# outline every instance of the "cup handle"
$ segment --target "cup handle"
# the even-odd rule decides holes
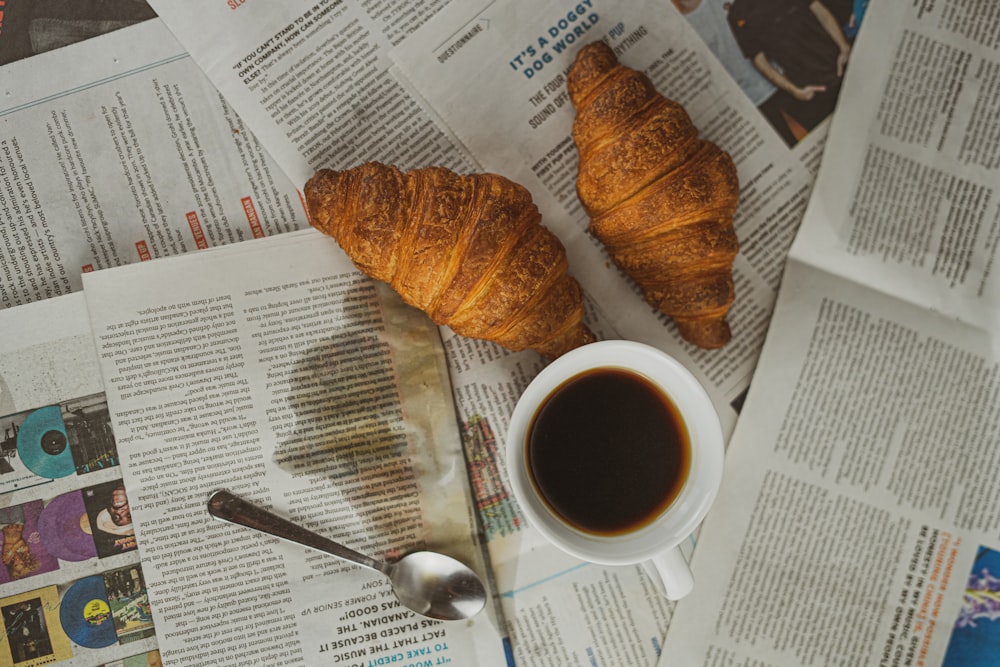
[[[653,579],[661,593],[671,600],[678,600],[686,596],[692,591],[694,584],[693,576],[689,566],[681,551],[680,545],[659,553],[644,563],[646,571]]]

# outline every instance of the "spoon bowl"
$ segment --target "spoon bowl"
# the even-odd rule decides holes
[[[486,598],[486,591],[480,578],[470,569],[455,559],[440,553],[428,551],[416,551],[393,563],[386,564],[390,571],[388,575],[395,594],[403,605],[420,614],[440,620],[458,620],[472,617],[483,608]]]
[[[347,561],[378,571],[389,578],[393,591],[402,605],[419,614],[437,620],[464,620],[475,615],[484,608],[487,596],[484,584],[476,573],[458,560],[440,553],[428,551],[413,552],[394,562],[378,561],[295,524],[224,490],[211,494],[207,505],[209,514],[217,519],[246,527],[324,552]]]

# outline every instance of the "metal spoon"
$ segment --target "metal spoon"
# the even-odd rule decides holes
[[[470,568],[453,558],[436,552],[424,551],[412,552],[394,563],[380,562],[295,524],[224,490],[212,494],[208,502],[208,512],[215,518],[247,527],[300,544],[377,571],[387,576],[400,603],[417,613],[438,620],[460,620],[472,617],[484,608],[487,592],[481,580]]]

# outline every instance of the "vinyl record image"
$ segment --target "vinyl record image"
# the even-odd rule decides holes
[[[87,510],[80,490],[57,496],[42,510],[39,520],[39,534],[49,553],[64,561],[78,562],[98,557]]]
[[[59,615],[62,628],[72,641],[86,648],[102,648],[113,644],[118,640],[103,577],[95,575],[80,580],[71,585],[61,599]]]
[[[34,411],[25,418],[17,434],[17,451],[24,465],[34,474],[44,478],[53,479],[64,477],[73,473],[75,469],[66,428],[61,415],[61,408],[57,406],[48,406]]]

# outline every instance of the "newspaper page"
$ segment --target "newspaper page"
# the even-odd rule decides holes
[[[1000,643],[997,615],[1000,486],[995,474],[1000,446],[1000,368],[991,337],[983,331],[792,259],[754,382],[727,452],[727,465],[719,497],[701,529],[692,564],[697,586],[693,595],[679,603],[668,632],[660,665],[779,665],[788,667],[815,664],[962,666],[996,664]]]
[[[79,292],[0,312],[0,325],[5,343],[0,351],[0,485],[0,622],[4,628],[0,644],[0,664],[17,666],[50,665],[85,667],[110,664],[137,667],[159,665],[155,630],[134,530],[128,515],[128,491],[125,487],[84,298]]]
[[[787,251],[803,214],[812,179],[799,153],[791,150],[672,4],[660,1],[626,3],[507,0],[493,2],[455,2],[392,52],[400,73],[438,113],[447,126],[484,168],[505,174],[526,185],[536,198],[546,223],[567,244],[571,270],[621,336],[662,347],[687,366],[706,384],[727,429],[731,430],[763,340]],[[660,92],[684,105],[701,134],[731,153],[740,175],[741,197],[735,223],[742,249],[733,266],[737,297],[729,316],[734,338],[720,350],[704,350],[683,341],[665,317],[646,306],[633,283],[622,276],[598,241],[586,231],[589,221],[574,191],[579,157],[570,133],[575,113],[566,88],[566,74],[581,46],[597,40],[607,40],[625,65],[647,72]]]
[[[444,0],[425,0],[407,3],[375,2],[356,3],[343,0],[296,0],[278,3],[255,3],[242,0],[202,2],[198,0],[153,0],[150,4],[174,32],[213,83],[263,143],[293,183],[300,188],[318,167],[347,168],[370,160],[390,163],[404,169],[435,165],[468,172],[474,164],[435,123],[432,116],[390,74],[388,52],[448,3]]]
[[[804,225],[797,254],[810,264],[838,273],[982,328],[1000,331],[1000,277],[995,269],[1000,233],[998,213],[1000,153],[997,124],[1000,59],[997,52],[1000,21],[994,3],[951,0],[916,6],[871,7],[869,13],[880,17],[881,37],[866,45],[864,76],[853,81],[851,104],[838,114],[838,141],[830,146],[826,159],[833,165],[850,165],[850,169],[830,167],[809,214],[817,223]]]
[[[398,605],[385,576],[242,527],[213,521],[205,509],[210,493],[224,487],[371,557],[390,560],[423,548],[447,552],[485,575],[440,337],[429,319],[356,271],[332,240],[311,229],[198,253],[88,274],[84,284],[126,481],[135,490],[131,504],[163,661],[178,664],[382,665],[387,664],[506,664],[496,620],[486,612],[467,622],[440,622],[420,617]]]
[[[664,646],[662,665],[791,665],[818,664],[973,666],[996,664],[1000,653],[998,601],[1000,560],[997,459],[1000,448],[1000,328],[993,317],[998,303],[993,265],[1000,222],[996,192],[997,37],[1000,20],[992,3],[883,3],[871,3],[864,15],[864,31],[852,57],[866,68],[848,75],[813,197],[791,255],[768,337],[743,412],[730,443],[722,492],[700,533],[692,568],[700,585],[695,596],[680,602]]]
[[[304,209],[295,188],[160,20],[153,20],[5,65],[0,110],[0,219],[0,305],[5,308],[80,290],[81,273],[278,233],[307,226]]]

